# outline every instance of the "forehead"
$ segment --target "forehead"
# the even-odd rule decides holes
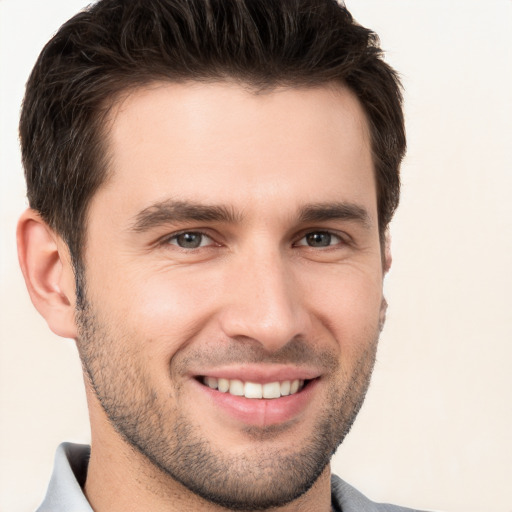
[[[142,209],[157,201],[165,200],[170,196],[178,200],[194,200],[194,202],[227,203],[247,209],[251,205],[264,205],[273,201],[304,203],[345,200],[376,203],[376,196],[368,126],[362,107],[353,93],[345,87],[330,85],[312,88],[283,88],[257,93],[232,83],[154,83],[149,86],[131,91],[119,100],[111,112],[107,144],[110,177],[93,199],[93,203],[108,199],[113,206],[114,197],[136,208]]]

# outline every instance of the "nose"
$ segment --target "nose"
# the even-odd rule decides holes
[[[304,303],[304,294],[294,275],[294,271],[277,249],[273,254],[260,252],[244,257],[240,257],[237,263],[231,266],[224,296],[228,298],[220,314],[221,328],[226,335],[232,338],[249,338],[259,343],[269,352],[275,352],[297,336],[306,336],[309,320]]]

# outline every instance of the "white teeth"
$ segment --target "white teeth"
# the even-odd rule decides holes
[[[222,392],[227,392],[229,389],[229,380],[227,379],[219,378],[218,381],[218,390]]]
[[[299,380],[295,380],[291,382],[290,393],[291,394],[293,394],[297,392],[299,388],[300,384]]]
[[[280,383],[278,382],[272,382],[274,383],[269,383],[265,384],[262,386],[263,390],[263,398],[278,398],[281,396],[280,387]]]
[[[250,382],[243,382],[238,379],[229,379],[210,377],[203,377],[203,383],[213,389],[218,389],[218,391],[236,396],[245,396],[246,398],[257,399],[263,398],[268,399],[278,398],[282,396],[287,396],[296,393],[304,387],[304,380],[283,381],[281,382],[278,381],[262,384]]]
[[[229,388],[229,393],[233,395],[239,396],[243,396],[244,394],[244,385],[242,381],[234,379],[230,381]]]
[[[288,396],[290,393],[291,384],[290,381],[285,381],[281,383],[280,388],[280,392],[281,396]]]
[[[205,377],[205,384],[209,386],[209,387],[213,389],[217,389],[218,387],[218,379],[214,377]]]
[[[244,388],[244,394],[246,398],[262,398],[263,394],[262,385],[257,383],[246,382]]]

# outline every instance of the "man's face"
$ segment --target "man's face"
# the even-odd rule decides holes
[[[211,84],[157,84],[131,93],[113,110],[108,142],[111,176],[90,202],[85,253],[85,307],[79,314],[79,350],[93,388],[93,402],[100,402],[111,423],[92,420],[92,433],[124,441],[142,453],[149,469],[169,475],[202,497],[233,508],[254,509],[287,503],[306,491],[320,475],[351,424],[363,400],[372,369],[383,308],[381,250],[378,231],[376,193],[368,131],[362,108],[351,93],[343,88],[285,89],[256,95],[231,83]]]

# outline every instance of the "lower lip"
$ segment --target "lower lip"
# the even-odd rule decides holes
[[[282,424],[293,420],[300,416],[303,411],[307,408],[308,404],[312,402],[319,380],[315,378],[307,384],[302,390],[292,395],[274,399],[249,399],[242,396],[237,396],[221,392],[204,385],[195,380],[195,383],[206,396],[209,401],[217,408],[228,414],[232,418],[248,425],[257,426],[265,426]]]

